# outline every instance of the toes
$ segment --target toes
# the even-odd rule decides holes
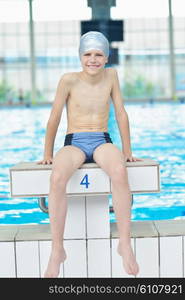
[[[139,271],[139,268],[136,262],[136,265],[132,266],[132,274],[136,276],[137,275]]]
[[[136,276],[138,274],[139,270],[138,264],[137,263],[135,264],[129,263],[127,264],[123,263],[123,266],[128,275],[132,275]]]
[[[125,270],[128,275],[133,275],[132,266],[128,264],[123,263],[123,266]]]

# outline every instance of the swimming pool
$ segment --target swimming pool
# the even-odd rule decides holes
[[[128,113],[130,122],[132,147],[134,156],[142,158],[147,157],[159,161],[160,165],[161,179],[161,190],[160,194],[147,194],[134,195],[134,203],[132,207],[132,220],[145,220],[176,219],[185,217],[185,170],[184,166],[185,156],[185,117],[185,104],[181,103],[140,103],[134,104],[126,102],[125,107]],[[23,107],[1,108],[0,113],[1,118],[0,143],[0,154],[1,158],[0,171],[0,224],[28,224],[49,223],[48,215],[42,212],[39,208],[37,202],[37,198],[11,198],[9,192],[9,168],[21,161],[39,161],[42,157],[43,147],[46,125],[49,115],[51,107],[49,105],[42,107]],[[109,122],[109,132],[114,143],[121,149],[121,142],[117,125],[115,121],[113,107],[111,106]],[[54,151],[57,151],[63,144],[66,128],[66,116],[64,112],[57,134]],[[110,221],[115,222],[114,214],[110,212]]]

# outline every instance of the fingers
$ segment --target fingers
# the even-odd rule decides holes
[[[126,160],[126,162],[132,162],[136,161],[134,157],[127,157]]]
[[[132,158],[133,160],[131,161],[141,161],[143,160],[138,158],[134,157]]]
[[[52,159],[49,159],[45,161],[45,164],[52,164]]]
[[[42,165],[52,164],[53,159],[44,159],[42,160],[37,162],[37,164],[44,164]]]
[[[138,161],[142,161],[144,160],[134,157],[127,157],[126,160],[128,162],[134,162]]]

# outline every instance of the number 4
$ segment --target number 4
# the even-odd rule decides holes
[[[83,178],[81,182],[80,183],[81,185],[85,185],[87,189],[89,187],[87,186],[91,183],[88,182],[88,174],[86,174]]]

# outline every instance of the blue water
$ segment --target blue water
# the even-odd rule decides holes
[[[158,194],[144,194],[134,195],[134,202],[132,208],[132,220],[149,220],[172,219],[179,219],[185,217],[185,170],[184,166],[185,156],[185,104],[181,103],[147,103],[145,104],[140,103],[136,104],[124,104],[129,116],[132,148],[134,156],[142,158],[150,158],[160,163],[161,185],[161,192]],[[11,198],[9,192],[9,168],[21,161],[39,161],[42,157],[46,125],[49,115],[51,107],[49,105],[44,107],[26,108],[27,107],[17,108],[1,108],[0,113],[1,120],[0,141],[0,154],[1,158],[0,171],[0,224],[26,224],[49,223],[48,215],[42,212],[39,208],[37,202],[37,198]],[[113,107],[111,107],[109,122],[109,132],[114,143],[121,149],[121,141],[117,125],[115,120]],[[54,151],[56,152],[63,144],[66,128],[66,116],[64,112],[57,134]],[[114,213],[110,213],[110,217],[111,223],[115,221]]]

